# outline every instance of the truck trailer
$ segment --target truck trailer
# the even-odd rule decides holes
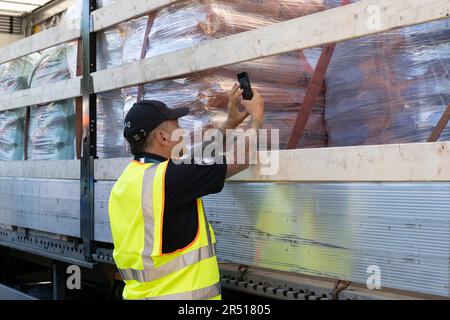
[[[207,216],[216,233],[224,298],[237,298],[239,293],[263,298],[296,300],[443,299],[450,298],[450,151],[448,123],[450,116],[449,56],[450,42],[450,4],[448,0],[274,1],[230,1],[136,0],[132,1],[54,0],[21,11],[6,10],[0,5],[0,73],[0,243],[0,299],[121,299],[123,284],[112,259],[113,245],[108,215],[108,200],[112,187],[130,160],[120,132],[124,112],[138,99],[174,90],[175,94],[204,84],[192,106],[196,120],[205,121],[222,117],[223,88],[213,87],[218,83],[227,83],[227,74],[248,69],[263,89],[266,82],[277,82],[265,92],[269,97],[269,126],[280,129],[280,150],[271,150],[277,161],[277,173],[268,175],[261,162],[229,180],[222,193],[204,198]],[[391,60],[386,43],[390,40],[396,53],[407,47],[418,69],[392,81],[393,68],[383,67],[370,68],[370,59]],[[384,79],[383,90],[405,90],[392,101],[380,100],[369,90],[379,84],[367,79],[377,76]],[[193,20],[172,17],[193,12],[203,19],[185,33]],[[390,116],[397,105],[416,127]],[[364,122],[385,140],[373,140],[374,132],[364,133],[359,125]],[[411,63],[402,58],[391,62],[407,71]],[[181,28],[180,35],[166,37],[164,30],[176,32]],[[365,90],[353,88],[354,83],[366,84]],[[427,77],[432,75],[426,85],[414,86]],[[366,108],[370,105],[381,105],[374,113]],[[81,273],[81,289],[74,275]],[[378,49],[378,56],[363,56]],[[405,96],[407,84],[414,91]],[[247,9],[253,20],[245,20]],[[361,72],[353,72],[357,62]],[[354,57],[367,57],[359,63]],[[414,113],[416,102],[420,113]]]

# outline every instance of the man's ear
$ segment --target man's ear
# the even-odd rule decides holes
[[[169,143],[169,139],[167,137],[167,133],[163,130],[157,130],[155,133],[155,138],[160,144],[165,145]]]

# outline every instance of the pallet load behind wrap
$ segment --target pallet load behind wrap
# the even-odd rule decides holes
[[[327,88],[326,101],[326,124],[329,137],[329,146],[344,146],[426,142],[450,102],[450,79],[449,75],[450,65],[450,20],[447,19],[341,43],[337,45],[326,79]],[[442,133],[441,140],[450,139],[450,127]]]
[[[24,134],[25,116],[26,108],[11,110],[0,112],[0,160],[23,160],[24,156]],[[28,89],[28,79],[34,65],[39,60],[39,54],[34,54],[23,58],[19,59],[0,65],[0,95],[5,94],[9,94],[19,90]]]
[[[123,129],[124,109],[124,105],[125,101],[120,88],[109,92],[97,94],[97,154],[99,158],[112,158],[127,157],[127,153],[125,140],[122,133]],[[132,20],[128,22],[124,22],[97,33],[97,70],[107,69],[119,66],[130,61],[124,60],[124,51],[137,50],[135,54],[140,55],[139,44],[127,49],[125,45],[127,38],[130,38],[129,29],[129,24],[134,24],[140,21],[146,21],[141,24],[145,27],[147,19],[145,17]],[[97,0],[97,5],[99,8],[113,4],[115,0]]]
[[[30,113],[30,119],[28,151],[30,160],[52,160],[75,159],[75,99],[66,99],[68,100],[57,101],[32,107]],[[77,53],[78,45],[77,40],[41,51],[42,58],[31,75],[30,82],[30,88],[46,85],[60,81],[70,79],[76,77],[77,61]],[[73,5],[68,8],[60,20],[67,22],[76,21],[81,15],[81,11],[82,1],[76,0]]]
[[[281,148],[285,148],[288,138],[299,109],[315,63],[321,51],[308,49],[306,56],[295,52],[189,75],[179,78],[155,82],[146,85],[144,91],[144,99],[158,99],[173,107],[185,105],[191,107],[191,114],[180,122],[188,130],[193,130],[195,123],[209,126],[226,118],[227,92],[237,80],[236,75],[243,70],[249,72],[253,86],[259,90],[266,99],[267,111],[266,128],[280,129]],[[215,1],[183,1],[160,10],[156,13],[150,30],[146,52],[146,58],[194,46],[203,42],[246,31],[296,17],[320,11],[324,8],[322,1],[291,0],[287,1]],[[140,60],[148,17],[141,17],[107,30],[99,36],[104,41],[100,44],[101,54],[117,57],[112,66]],[[315,104],[313,114],[300,145],[302,147],[326,147],[327,139],[324,121],[324,97],[322,93]],[[113,157],[124,152],[125,148],[121,126],[117,126],[114,137],[110,134],[112,130],[104,131],[99,127],[98,138],[102,143],[99,147],[99,156],[106,158]],[[105,99],[109,104],[103,104],[103,95],[99,95],[98,116],[103,119],[106,110],[114,110],[109,116],[114,124],[119,124],[123,119],[124,109],[119,106],[118,100]],[[128,109],[137,99],[137,88],[127,88],[122,91]],[[124,145],[115,151],[118,141]],[[122,61],[116,61],[121,57]],[[118,93],[113,94],[118,97]]]
[[[30,122],[28,151],[30,160],[52,160],[73,159],[75,156],[75,103],[74,99],[67,99],[37,106],[32,106],[30,114]],[[42,54],[43,57],[33,73],[31,80],[31,88],[45,85],[74,77],[76,72],[76,62],[77,42],[73,42],[45,50]]]
[[[0,93],[6,94],[19,90],[38,87],[75,77],[76,73],[77,53],[77,43],[74,41],[37,52],[4,64],[0,65]],[[75,120],[74,99],[60,101],[31,107],[28,133],[28,160],[74,159]],[[23,136],[25,131],[25,116],[26,108],[0,112],[0,160],[24,160]],[[75,21],[81,16],[81,0],[76,0],[66,11],[44,21],[33,29],[33,33],[41,32],[57,25],[62,21],[66,22]]]

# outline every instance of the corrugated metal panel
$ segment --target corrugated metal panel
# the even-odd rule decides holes
[[[221,194],[207,197],[204,202],[208,216],[215,230],[218,241],[218,255],[222,260],[287,271],[344,279],[365,284],[369,276],[366,269],[373,264],[381,268],[381,283],[383,287],[449,296],[450,216],[450,183],[367,183],[319,184],[228,183]],[[96,222],[95,237],[97,241],[111,242],[107,210],[107,203],[113,182],[97,182],[96,187]]]
[[[107,181],[109,182],[100,182],[100,181],[95,184],[95,222],[94,239],[101,242],[112,243],[112,237],[109,220],[108,211],[108,204],[110,192],[115,182]]]
[[[438,184],[229,184],[221,194],[206,199],[205,203],[211,222],[216,230],[221,258],[235,262],[314,275],[334,277],[365,284],[368,278],[367,267],[374,265],[381,267],[381,286],[448,296],[449,258],[450,184]]]
[[[222,260],[287,271],[345,279],[364,284],[369,276],[366,272],[368,266],[375,265],[381,267],[381,286],[448,296],[450,244],[450,183],[402,184],[384,183],[362,184],[300,184],[228,183],[221,194],[207,197],[205,201],[206,210],[217,235],[219,256]],[[8,224],[62,235],[79,236],[79,181],[63,180],[15,179],[0,178],[0,224]],[[108,198],[113,182],[97,182],[96,190],[95,240],[105,242],[112,242],[107,211]]]
[[[32,179],[0,178],[0,224],[11,225],[51,233],[69,236],[79,237],[80,233],[80,183],[76,180],[50,180]]]

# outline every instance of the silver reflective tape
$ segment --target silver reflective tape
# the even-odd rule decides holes
[[[143,270],[129,269],[123,269],[119,270],[123,279],[127,281],[150,282],[165,276],[201,261],[215,256],[215,246],[212,242],[208,219],[204,213],[205,224],[208,240],[208,245],[184,254],[157,268],[154,267],[152,256],[154,241],[154,228],[153,193],[153,183],[158,166],[154,165],[147,169],[144,174],[142,190],[142,208],[145,230],[144,249],[142,254],[143,264]]]
[[[210,256],[211,256],[215,255],[215,249],[212,242],[212,238],[210,228],[209,222],[206,215],[204,211],[203,204],[202,200],[200,198],[200,205],[202,206],[202,210],[204,218],[205,227],[207,235],[208,243],[208,248]],[[200,207],[196,210],[200,211]]]
[[[142,192],[142,210],[145,230],[144,249],[142,255],[144,270],[148,270],[153,268],[153,261],[151,255],[153,250],[154,240],[154,224],[153,201],[153,183],[158,165],[153,165],[145,171],[143,179]]]
[[[220,295],[221,291],[220,282],[219,282],[211,286],[204,288],[183,293],[168,295],[150,298],[146,298],[145,300],[205,300],[214,298]]]
[[[124,269],[119,269],[119,272],[123,280],[128,281],[135,280],[139,282],[145,282],[144,276],[144,272],[137,270],[132,269],[128,269],[122,270]]]
[[[180,256],[163,265],[158,268],[151,267],[151,268],[142,270],[128,269],[119,270],[121,275],[123,279],[128,281],[135,280],[139,282],[150,282],[154,280],[159,279],[172,273],[180,270],[186,267],[194,264],[206,259],[213,257],[215,255],[211,251],[208,245],[203,247],[196,250],[191,251]]]

